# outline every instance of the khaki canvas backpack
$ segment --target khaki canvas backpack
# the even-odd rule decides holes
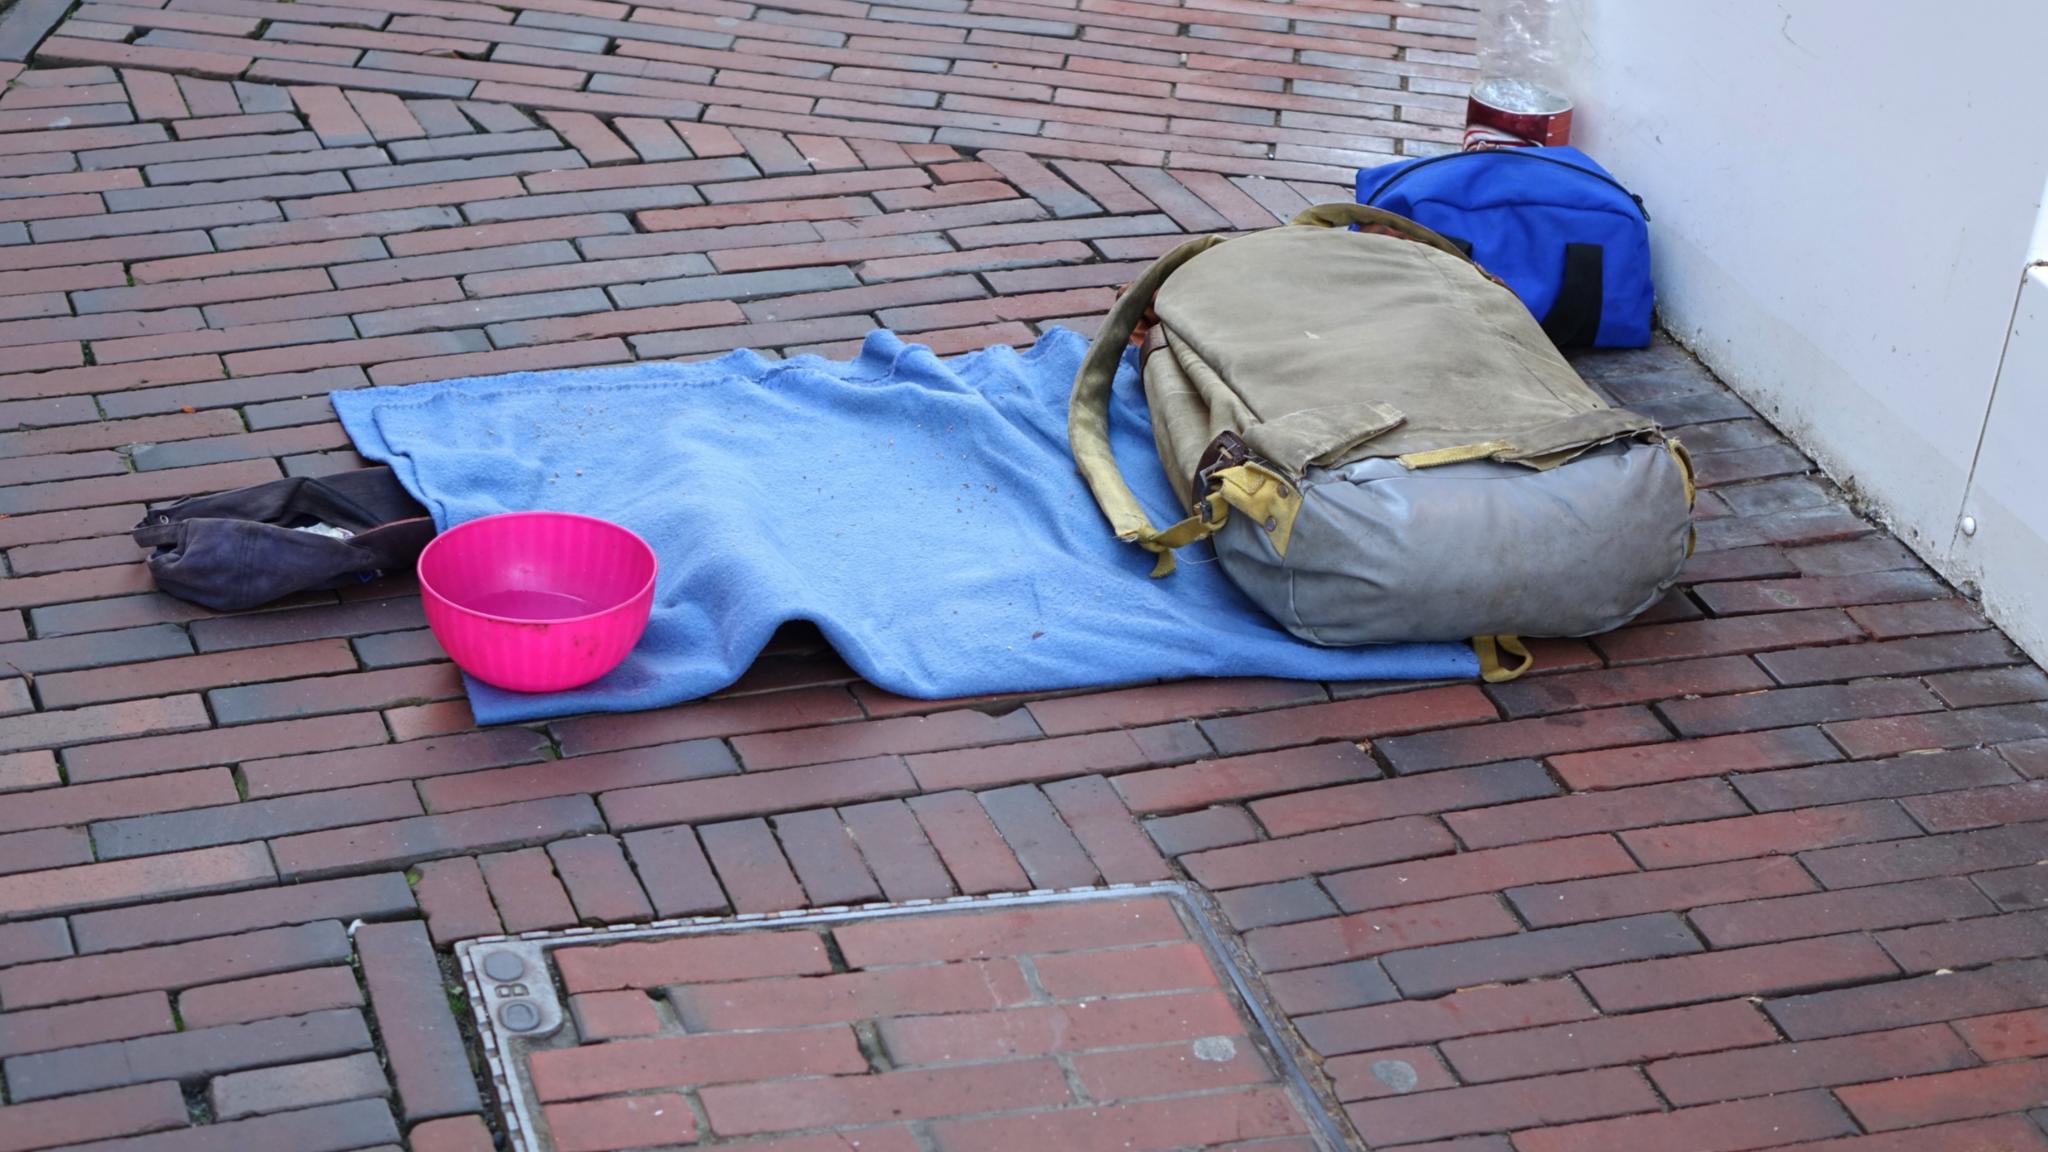
[[[1173,550],[1209,537],[1223,570],[1249,597],[1297,637],[1325,645],[1473,639],[1488,679],[1511,679],[1529,663],[1517,636],[1579,636],[1613,629],[1655,603],[1674,581],[1691,548],[1692,474],[1685,452],[1646,417],[1608,405],[1583,382],[1516,296],[1442,237],[1402,217],[1360,205],[1310,207],[1287,225],[1234,238],[1198,237],[1168,252],[1127,289],[1111,311],[1077,375],[1068,431],[1078,466],[1118,536],[1158,555],[1155,577],[1173,571]],[[1161,459],[1182,492],[1187,518],[1155,529],[1118,471],[1108,440],[1108,395],[1124,350],[1139,341],[1143,383]],[[1523,659],[1503,668],[1500,650]]]

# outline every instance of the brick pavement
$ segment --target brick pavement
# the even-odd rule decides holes
[[[1586,359],[1600,386],[1682,431],[1706,484],[1687,586],[1617,634],[1541,645],[1540,672],[1512,685],[1172,684],[1056,699],[905,702],[861,684],[812,636],[790,633],[730,692],[673,710],[477,732],[403,580],[223,617],[154,594],[124,532],[157,500],[358,465],[321,394],[337,387],[757,349],[842,352],[878,322],[950,351],[1091,324],[1137,267],[1188,233],[1260,226],[1343,191],[1353,164],[1442,147],[1455,131],[1470,15],[1452,8],[1110,0],[532,2],[18,1],[1,28],[0,143],[0,1048],[0,1149],[488,1148],[448,1007],[428,990],[452,940],[509,930],[1188,876],[1212,891],[1367,1142],[1448,1152],[1805,1147],[1872,1152],[2048,1149],[2026,1111],[2043,1103],[2048,935],[2048,677],[1813,471],[1760,417],[1669,348]],[[1391,1059],[1418,1071],[1401,1092],[1371,1071]]]

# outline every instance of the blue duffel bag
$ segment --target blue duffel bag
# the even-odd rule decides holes
[[[1413,219],[1461,247],[1479,265],[1506,283],[1524,302],[1559,347],[1642,347],[1650,343],[1654,302],[1646,212],[1640,201],[1588,156],[1571,147],[1531,147],[1452,153],[1360,170],[1356,180],[1356,201]]]

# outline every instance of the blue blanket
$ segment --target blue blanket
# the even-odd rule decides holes
[[[949,359],[877,330],[851,363],[803,357],[780,363],[743,350],[712,361],[528,373],[332,394],[332,402],[362,456],[388,463],[443,528],[491,513],[545,508],[595,515],[633,528],[653,544],[661,563],[655,605],[644,640],[621,668],[585,688],[546,695],[513,694],[470,680],[471,707],[482,724],[663,706],[704,696],[736,681],[782,623],[811,620],[855,671],[881,688],[916,699],[1103,686],[1166,678],[1260,676],[1323,680],[1472,677],[1477,665],[1468,647],[1442,644],[1328,650],[1294,640],[1242,597],[1202,549],[1185,549],[1176,575],[1150,580],[1151,556],[1114,538],[1071,462],[1066,435],[1066,402],[1086,341],[1059,329],[1022,354],[1003,346]],[[1161,524],[1180,515],[1159,462],[1131,361],[1116,385],[1112,439],[1137,492]]]

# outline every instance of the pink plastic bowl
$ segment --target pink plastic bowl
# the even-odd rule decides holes
[[[457,665],[479,680],[510,691],[545,692],[578,687],[600,678],[622,662],[644,631],[651,610],[657,565],[653,551],[639,535],[601,519],[560,512],[516,512],[485,517],[456,526],[433,539],[419,557],[418,570],[426,618],[435,637]]]

